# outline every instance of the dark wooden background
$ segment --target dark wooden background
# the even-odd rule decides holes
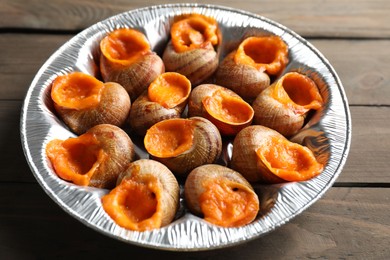
[[[390,0],[363,1],[331,0],[283,0],[197,1],[198,3],[217,4],[241,9],[262,15],[283,24],[307,39],[325,55],[337,72],[343,83],[350,107],[352,119],[352,141],[349,157],[342,173],[332,188],[316,203],[296,218],[269,234],[235,247],[202,252],[188,252],[182,253],[147,249],[117,241],[102,235],[78,222],[66,213],[49,198],[35,180],[27,164],[21,147],[19,128],[21,106],[26,92],[37,71],[55,50],[80,31],[101,20],[122,12],[149,5],[181,2],[177,1],[148,1],[112,0],[108,1],[78,0],[0,0],[0,259],[60,258],[116,258],[141,256],[145,259],[167,258],[238,259],[390,259],[390,48]]]

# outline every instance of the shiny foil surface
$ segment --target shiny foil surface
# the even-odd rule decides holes
[[[22,110],[20,123],[22,144],[26,158],[35,177],[47,194],[66,212],[89,227],[111,237],[136,245],[158,249],[177,251],[189,251],[206,250],[236,245],[258,237],[274,230],[302,212],[321,197],[332,185],[342,170],[349,151],[351,136],[351,122],[347,99],[342,85],[335,71],[323,55],[304,39],[284,26],[261,16],[242,11],[220,6],[189,4],[175,4],[156,6],[133,10],[112,17],[87,28],[67,42],[52,55],[39,70],[28,90]],[[325,164],[324,171],[317,177],[305,182],[295,182],[272,185],[252,184],[260,200],[260,212],[255,221],[245,226],[237,228],[224,228],[212,225],[193,215],[186,209],[183,196],[181,196],[181,206],[174,221],[167,226],[156,230],[144,232],[129,231],[118,226],[103,210],[100,199],[108,190],[78,186],[60,179],[54,172],[45,152],[46,144],[53,139],[65,139],[75,136],[55,114],[50,95],[51,82],[58,76],[74,71],[78,71],[98,76],[99,42],[109,32],[119,28],[135,28],[145,33],[154,51],[161,55],[169,39],[170,26],[175,16],[189,13],[198,13],[215,18],[219,24],[222,36],[222,42],[219,48],[220,60],[240,43],[246,37],[256,35],[278,35],[288,44],[290,61],[283,74],[290,71],[297,71],[307,75],[315,81],[326,103],[323,109],[312,116],[305,126],[292,140],[308,146],[312,150],[319,161]],[[141,158],[148,158],[148,154],[139,145],[135,150]],[[227,159],[231,154],[231,144],[225,144],[225,155]],[[141,144],[143,140],[136,140],[131,136],[135,144]]]

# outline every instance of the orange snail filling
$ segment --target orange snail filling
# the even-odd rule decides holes
[[[217,27],[217,22],[211,18],[206,17],[201,15],[192,15],[181,20],[177,21],[172,25],[171,32],[172,43],[174,48],[176,52],[182,52],[199,48],[204,48],[212,46],[218,44]]]
[[[135,176],[122,180],[122,182],[108,194],[102,197],[102,204],[104,209],[111,218],[120,226],[130,230],[142,231],[160,228],[162,221],[162,215],[159,203],[161,192],[157,180],[154,176],[150,175],[140,179]]]
[[[209,181],[203,184],[205,191],[201,195],[199,200],[202,213],[204,214],[204,219],[209,222],[224,227],[235,227],[242,226],[249,223],[255,219],[259,210],[259,203],[255,194],[247,187],[243,185],[229,181],[217,180]]]
[[[53,101],[58,105],[65,108],[72,109],[80,110],[97,106],[100,101],[102,91],[104,87],[104,83],[98,80],[92,76],[79,72],[74,72],[66,75],[58,76],[53,82],[51,92],[51,96]]]
[[[172,108],[180,104],[186,100],[189,96],[191,91],[191,84],[189,80],[184,76],[178,73],[172,72],[168,72],[162,74],[153,81],[150,85],[148,89],[148,96],[151,101],[156,102],[166,108]]]
[[[98,168],[100,164],[104,162],[107,158],[106,154],[100,147],[98,142],[93,134],[87,133],[75,138],[70,138],[64,141],[60,140],[53,140],[48,143],[46,149],[46,153],[49,158],[56,173],[59,177],[65,180],[70,181],[77,185],[86,186],[88,185],[92,176]]]
[[[260,148],[256,151],[259,163],[263,164],[274,174],[280,178],[287,181],[304,181],[314,177],[323,171],[323,165],[317,161],[310,149],[301,145],[291,142],[286,139],[282,139],[275,137],[270,140],[268,144]]]
[[[270,74],[273,75],[277,74],[283,70],[285,66],[288,62],[288,48],[281,38],[277,36],[268,36],[266,37],[250,37],[244,40],[239,46],[234,57],[235,63],[245,64],[249,65],[261,71],[265,71]]]
[[[243,124],[251,121],[253,117],[254,111],[250,105],[240,98],[229,95],[223,90],[216,90],[212,96],[205,97],[202,101],[203,105],[210,116],[220,121],[232,124]]]
[[[107,36],[100,42],[100,48],[103,54],[108,60],[125,65],[127,64],[131,64],[135,61],[141,56],[149,52],[150,50],[150,46],[148,41],[144,34],[136,30],[132,29],[122,28],[124,29],[118,29],[112,32]]]
[[[317,110],[317,109],[321,108],[323,101],[318,89],[315,83],[308,77],[301,74],[294,72],[292,72],[285,75],[280,81],[276,83],[274,92],[273,96],[282,103],[286,104],[293,108],[295,111],[304,113],[311,109]]]
[[[152,155],[161,158],[165,158],[174,157],[179,155],[185,152],[190,149],[193,145],[194,131],[194,126],[191,120],[185,119],[169,119],[171,120],[162,121],[157,123],[148,130],[145,136],[144,142],[146,150]]]

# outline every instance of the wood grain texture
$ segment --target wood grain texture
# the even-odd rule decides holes
[[[49,57],[62,45],[74,35],[53,35],[55,36],[40,34],[7,34],[0,34],[0,58],[0,82],[2,82],[0,89],[0,99],[22,100],[24,97],[34,77],[40,68]]]
[[[337,180],[339,182],[383,183],[390,183],[390,176],[389,172],[390,160],[390,155],[389,151],[390,143],[390,107],[375,107],[359,106],[350,108],[352,121],[352,135],[350,151],[344,170]]]
[[[268,0],[257,1],[253,0],[244,1],[222,0],[210,0],[206,1],[194,1],[203,4],[215,4],[249,11],[272,19],[286,26],[304,36],[321,37],[365,37],[386,38],[390,37],[390,26],[388,14],[390,10],[390,2],[386,0],[364,1],[333,0],[323,1],[299,0],[280,0],[276,1]],[[154,1],[150,3],[143,1],[114,0],[110,1],[76,0],[57,0],[53,1],[37,0],[0,0],[0,28],[24,28],[59,30],[81,30],[101,20],[122,12],[151,5],[171,3],[180,3],[184,1]]]
[[[183,259],[187,258],[198,259],[256,259],[386,259],[390,257],[388,246],[390,242],[390,214],[390,189],[385,190],[369,188],[331,188],[323,197],[307,210],[285,225],[266,235],[243,244],[232,247],[210,251],[181,253],[148,249],[124,243],[105,236],[87,227],[68,215],[47,196],[37,184],[0,184],[0,243],[1,255],[3,259],[21,259],[30,258],[49,259],[56,258],[67,259],[76,258],[101,259],[122,258],[142,254],[142,259]]]
[[[329,61],[336,71],[342,81],[349,103],[353,105],[390,105],[390,87],[390,40],[309,40]]]
[[[327,58],[338,74],[343,84],[350,105],[390,105],[390,87],[390,47],[390,40],[366,40],[362,41],[356,40],[311,40],[309,41]],[[0,99],[13,99],[22,100],[35,75],[46,60],[62,45],[74,35],[18,34],[2,34],[0,38],[0,58],[0,69],[0,82],[4,83],[0,89]]]

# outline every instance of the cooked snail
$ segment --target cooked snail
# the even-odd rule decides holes
[[[227,227],[237,227],[245,225],[251,222],[256,218],[260,207],[258,197],[252,187],[242,175],[232,169],[219,165],[209,164],[198,167],[191,171],[186,180],[184,189],[186,202],[191,212],[196,215],[201,216],[207,221],[216,225]]]
[[[307,114],[311,109],[316,110],[320,109],[323,105],[323,101],[316,84],[308,77],[302,74],[294,72],[287,73],[265,90],[256,98],[252,105],[254,112],[253,124],[260,124],[271,128],[288,137],[297,133],[303,126]]]
[[[120,226],[129,230],[142,231],[156,229],[168,225],[174,218],[179,205],[179,185],[175,177],[167,167],[156,161],[146,159],[143,159],[132,162],[127,168],[118,178],[117,186],[108,194],[102,197],[102,206],[109,216]]]
[[[229,88],[241,96],[241,97],[249,102],[253,101],[265,88],[269,86],[270,80],[269,76],[277,75],[281,73],[288,62],[288,47],[279,36],[263,36],[261,37],[248,37],[240,44],[238,48],[227,55],[220,64],[216,73],[216,84]]]
[[[99,124],[110,124],[118,126],[122,126],[129,114],[131,102],[127,93],[123,87],[117,83],[111,82],[104,83],[89,75],[81,72],[74,72],[69,74],[58,76],[53,82],[51,90],[51,97],[54,103],[54,108],[69,128],[77,134],[82,134],[92,127]]]
[[[131,129],[140,135],[144,135],[151,126],[160,121],[171,118],[179,118],[181,115],[187,103],[187,101],[191,91],[191,82],[184,76],[174,72],[166,72],[157,77],[143,94],[136,99],[131,108],[129,117],[129,121]]]
[[[110,81],[117,82],[123,86],[129,94],[132,101],[134,101],[140,94],[144,92],[153,80],[159,75],[165,71],[165,68],[162,59],[154,52],[151,49],[148,41],[144,34],[133,29],[122,28],[114,31],[101,40],[100,45],[101,54],[100,57],[100,69],[104,81]]]
[[[229,89],[213,84],[203,84],[194,88],[190,95],[188,107],[188,116],[200,116],[209,119],[218,128],[222,135],[234,135],[247,126],[251,124],[253,118],[254,112],[251,106],[247,103],[238,95]]]
[[[144,139],[144,144],[147,151],[154,159],[164,164],[178,177],[185,177],[193,169],[201,165],[209,163],[214,163],[220,156],[222,149],[222,140],[218,129],[207,119],[199,117],[194,117],[187,119],[177,118],[164,120],[152,126],[147,132]]]
[[[311,179],[321,173],[323,169],[323,165],[317,161],[311,150],[306,147],[296,143],[291,142],[278,132],[264,126],[256,125],[252,125],[239,132],[234,139],[231,163],[231,167],[242,174],[248,181],[252,182],[277,183],[293,181],[303,181]]]
[[[49,142],[46,147],[46,153],[56,174],[61,178],[65,180],[81,186],[89,186],[109,189],[114,187],[119,175],[135,157],[134,147],[131,139],[123,130],[118,127],[107,124],[102,124],[93,127],[81,136],[64,140],[60,140],[56,139]]]
[[[215,49],[219,43],[219,35],[218,24],[214,19],[198,14],[194,14],[186,16],[178,17],[172,26],[170,32],[171,38],[163,54],[163,60],[167,71],[177,72],[187,77],[194,86],[199,84],[210,77],[214,73],[218,66],[218,55]]]

